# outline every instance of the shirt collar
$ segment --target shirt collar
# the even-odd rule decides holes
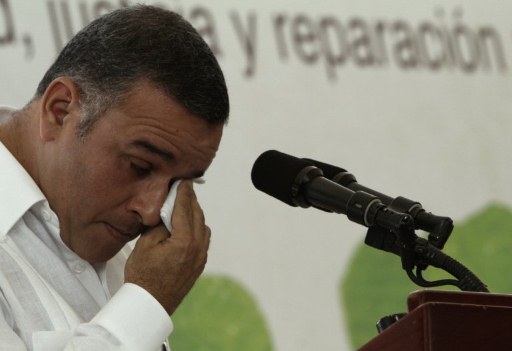
[[[32,206],[41,201],[46,201],[45,197],[35,182],[23,167],[0,141],[0,214],[1,218],[0,223],[0,238],[3,238],[16,223]]]

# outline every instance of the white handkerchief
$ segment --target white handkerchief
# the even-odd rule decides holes
[[[160,216],[164,224],[169,232],[173,231],[172,230],[172,226],[171,219],[173,211],[177,193],[177,189],[182,180],[178,180],[173,183],[171,187],[168,195],[160,211]],[[194,178],[194,183],[198,184],[202,184],[205,182],[203,178]]]

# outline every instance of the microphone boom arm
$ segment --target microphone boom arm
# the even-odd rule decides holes
[[[398,212],[407,213],[411,215],[415,223],[415,228],[423,230],[429,233],[428,239],[431,244],[442,250],[454,227],[453,222],[449,217],[438,216],[424,210],[420,203],[398,195],[395,199],[359,184],[353,174],[344,171],[336,174],[332,180],[341,185],[349,188],[355,191],[357,190],[364,191],[377,196],[392,209]]]

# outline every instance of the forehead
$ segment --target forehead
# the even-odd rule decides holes
[[[213,159],[218,148],[222,134],[223,125],[213,125],[191,113],[182,105],[151,83],[142,81],[136,84],[122,99],[119,104],[107,113],[115,124],[117,130],[111,131],[126,142],[136,145],[148,145],[155,146],[154,150],[164,156],[167,152],[175,157],[185,154],[189,156],[195,156],[206,161]],[[145,148],[151,151],[151,146]]]

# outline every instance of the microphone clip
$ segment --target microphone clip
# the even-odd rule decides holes
[[[413,282],[422,287],[436,287],[446,285],[453,285],[464,291],[489,292],[486,285],[473,273],[463,265],[440,250],[427,240],[418,236],[406,226],[402,227],[402,231],[394,232],[379,226],[372,226],[368,228],[364,243],[377,249],[396,254],[401,257],[402,267]],[[444,270],[453,276],[458,279],[445,279],[434,281],[428,281],[423,278],[422,272],[427,269],[430,265]]]

